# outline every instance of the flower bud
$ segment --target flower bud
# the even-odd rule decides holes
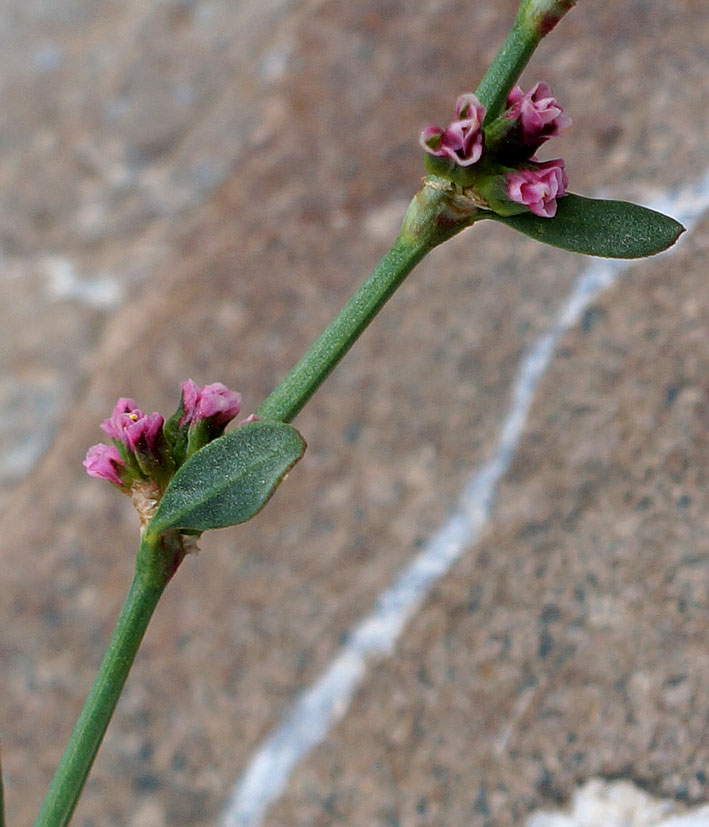
[[[189,379],[181,385],[181,401],[177,412],[166,425],[166,431],[179,465],[186,458],[212,440],[222,435],[227,424],[237,416],[241,408],[241,395],[218,382],[199,387],[193,380]]]
[[[445,159],[448,163],[443,165],[450,169],[455,166],[468,167],[478,162],[483,152],[483,139],[482,124],[486,110],[479,102],[474,94],[469,93],[459,96],[456,106],[456,119],[450,123],[446,129],[435,126],[425,127],[420,136],[420,144],[428,154],[437,158]],[[438,173],[443,171],[438,164],[431,171]]]
[[[496,158],[506,164],[511,165],[530,158],[543,142],[559,134],[570,125],[571,121],[553,96],[551,89],[548,84],[541,82],[526,94],[519,86],[514,86],[507,99],[508,109],[485,129],[486,145]]]
[[[82,464],[86,467],[87,473],[91,476],[108,480],[124,490],[128,484],[130,476],[118,450],[115,445],[110,446],[100,443],[90,447]]]
[[[535,162],[507,174],[506,178],[507,186],[507,196],[511,201],[525,206],[534,214],[543,217],[551,218],[556,214],[557,206],[556,199],[565,195],[568,182],[563,159],[556,159],[545,162]]]
[[[204,386],[198,390],[196,401],[191,416],[192,422],[203,420],[209,420],[212,428],[223,428],[238,415],[241,409],[241,395],[237,392],[231,391],[221,383],[217,382]]]

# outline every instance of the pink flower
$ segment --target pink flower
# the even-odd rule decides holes
[[[199,388],[190,378],[182,384],[182,404],[184,412],[180,422],[181,427],[189,422],[196,422],[202,420],[209,419],[211,425],[218,428],[226,426],[239,412],[241,408],[241,395],[237,392],[231,391],[224,384],[217,382]]]
[[[241,411],[241,395],[237,392],[231,391],[221,383],[217,382],[205,386],[201,389],[194,415],[194,419],[211,419],[214,425],[223,426],[227,424]]]
[[[89,448],[85,459],[82,464],[86,467],[88,474],[93,477],[106,479],[118,486],[123,487],[121,473],[125,467],[118,450],[114,445],[97,444]]]
[[[138,449],[152,453],[156,451],[157,440],[160,434],[164,421],[163,417],[156,412],[151,415],[147,415],[137,407],[136,401],[129,398],[119,398],[111,417],[103,422],[101,427],[110,437],[125,444],[133,453]]]
[[[193,416],[196,408],[200,390],[191,378],[181,384],[181,393],[183,414],[179,422],[181,427],[189,423]]]
[[[556,214],[557,206],[556,199],[565,195],[568,184],[568,180],[562,159],[557,159],[542,163],[536,162],[533,166],[522,168],[507,175],[507,194],[510,200],[525,206],[533,213],[542,217],[552,217]]]
[[[469,93],[459,96],[456,106],[456,118],[445,130],[435,126],[425,127],[420,136],[420,144],[427,153],[439,157],[447,157],[459,166],[471,166],[480,159],[483,149],[483,139],[482,124],[486,110],[479,102],[474,94]]]
[[[553,96],[550,86],[543,82],[535,84],[533,89],[525,94],[519,86],[515,86],[509,94],[507,102],[509,107],[503,117],[512,120],[518,120],[521,131],[521,141],[527,146],[537,148],[549,138],[557,135],[571,124],[571,120],[566,114]]]
[[[137,404],[133,399],[127,398],[120,398],[116,404],[110,418],[105,420],[100,427],[112,438],[120,441],[124,441],[124,430],[126,425],[136,420],[131,418],[132,414],[137,413],[142,417],[142,412],[137,408]]]

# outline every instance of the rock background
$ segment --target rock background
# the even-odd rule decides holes
[[[80,461],[118,395],[134,396],[147,410],[173,410],[180,380],[222,381],[244,393],[247,412],[255,408],[386,249],[422,171],[415,138],[422,124],[445,121],[456,94],[474,86],[514,17],[515,2],[364,0],[127,3],[9,3],[0,25],[3,110],[0,132],[0,221],[2,305],[0,599],[0,727],[9,821],[30,824],[84,697],[130,581],[137,522],[126,499],[84,474]],[[593,775],[633,778],[649,790],[689,802],[705,801],[709,741],[707,407],[709,293],[705,284],[709,221],[705,220],[671,255],[636,263],[565,338],[538,395],[522,446],[501,489],[486,537],[438,586],[390,659],[377,667],[332,735],[295,773],[286,795],[269,813],[268,825],[518,825],[530,811],[570,798],[577,783]],[[297,421],[310,450],[268,509],[247,526],[210,535],[171,585],[154,619],[74,820],[77,825],[214,825],[251,751],[335,652],[343,635],[449,512],[465,479],[495,439],[519,356],[547,326],[585,261],[534,244],[499,227],[483,226],[456,238],[423,263]],[[549,80],[575,121],[553,150],[566,159],[574,190],[644,201],[706,172],[708,24],[704,0],[581,2],[534,58],[525,78]]]

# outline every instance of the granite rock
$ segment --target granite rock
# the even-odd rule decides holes
[[[126,499],[84,474],[80,461],[118,395],[134,396],[147,410],[173,410],[180,380],[221,381],[242,391],[247,413],[254,409],[384,252],[422,172],[415,136],[424,124],[443,120],[455,95],[473,87],[509,25],[517,3],[471,4],[456,0],[427,0],[415,7],[396,0],[239,3],[89,4],[65,1],[13,6],[2,25],[4,118],[0,210],[3,263],[3,452],[21,451],[4,469],[0,546],[3,761],[10,823],[30,823],[82,703],[130,579],[138,523]],[[670,256],[636,264],[565,338],[541,387],[518,456],[502,486],[487,535],[436,588],[390,658],[372,671],[345,720],[300,768],[267,819],[269,825],[513,825],[537,808],[570,799],[577,782],[598,774],[638,778],[651,791],[696,803],[706,798],[707,612],[707,316],[706,221]],[[250,524],[205,537],[202,554],[187,560],[156,614],[78,809],[76,825],[214,825],[253,748],[333,655],[346,632],[447,514],[470,470],[488,458],[521,353],[546,329],[584,261],[485,225],[460,235],[421,265],[297,421],[310,449],[268,508]],[[624,0],[578,5],[534,60],[525,77],[548,79],[576,122],[570,135],[557,140],[576,191],[643,200],[691,180],[706,163],[706,93],[704,3]]]

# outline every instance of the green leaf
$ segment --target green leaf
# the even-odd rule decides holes
[[[530,213],[504,217],[491,213],[485,213],[484,217],[493,219],[544,243],[574,252],[595,256],[615,258],[634,258],[654,255],[673,245],[685,228],[677,221],[656,211],[628,202],[594,199],[569,194],[559,200],[555,218],[543,218]]]
[[[195,453],[180,467],[168,486],[148,529],[153,536],[169,530],[203,531],[209,529],[225,527],[245,522],[262,509],[286,474],[302,456],[306,447],[305,441],[296,429],[284,423],[254,422],[242,426],[211,442]]]

